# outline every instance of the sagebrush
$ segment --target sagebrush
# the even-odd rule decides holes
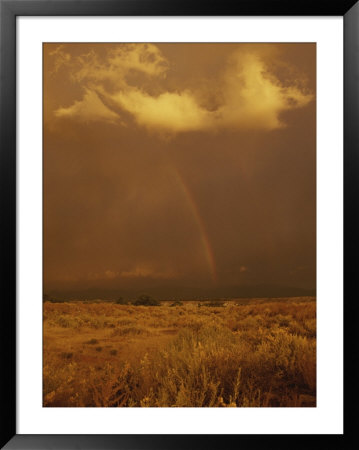
[[[241,304],[233,301],[214,305],[202,304],[198,308],[198,302],[163,302],[161,306],[133,306],[114,303],[100,303],[72,302],[56,303],[44,302],[44,355],[43,382],[44,406],[151,407],[219,407],[316,406],[316,305],[314,299],[299,299]]]

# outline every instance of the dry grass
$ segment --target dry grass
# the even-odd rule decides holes
[[[248,301],[241,305],[239,301],[228,302],[223,306],[199,306],[197,302],[186,302],[176,307],[170,302],[154,307],[122,305],[111,303],[44,303],[44,357],[43,382],[44,406],[159,407],[217,407],[316,406],[316,307],[314,299],[299,298],[285,301]]]

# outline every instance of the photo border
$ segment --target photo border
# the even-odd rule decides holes
[[[357,353],[356,301],[358,270],[355,261],[358,237],[358,182],[359,160],[358,154],[359,134],[359,62],[357,51],[359,36],[359,6],[356,0],[330,2],[319,0],[312,2],[307,0],[297,3],[265,0],[239,1],[235,4],[225,1],[220,3],[159,0],[57,0],[53,1],[39,0],[0,0],[0,84],[0,201],[2,219],[0,223],[0,249],[2,258],[1,285],[3,289],[2,308],[2,363],[3,385],[1,391],[1,406],[4,418],[1,428],[1,446],[12,440],[3,448],[22,449],[76,448],[97,449],[123,448],[130,449],[176,449],[205,447],[210,448],[219,448],[224,446],[241,445],[245,448],[272,445],[281,448],[289,446],[313,448],[326,441],[326,448],[345,448],[350,436],[353,437],[356,424],[356,415],[345,414],[354,404],[355,399],[350,391],[356,377],[357,365],[355,360]],[[345,337],[344,356],[345,360],[344,423],[344,435],[141,435],[16,435],[16,237],[17,233],[16,210],[17,206],[16,183],[16,17],[21,16],[298,16],[344,16],[344,309]]]

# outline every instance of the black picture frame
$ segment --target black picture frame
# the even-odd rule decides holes
[[[354,436],[357,417],[352,408],[356,403],[354,382],[357,378],[357,313],[358,271],[357,255],[358,231],[359,117],[359,2],[355,0],[339,0],[331,2],[324,0],[293,2],[278,0],[239,0],[235,2],[226,1],[168,0],[0,0],[0,161],[0,250],[2,269],[0,273],[2,314],[1,333],[1,371],[3,378],[1,389],[1,402],[2,416],[0,445],[7,449],[172,449],[243,447],[248,448],[303,448],[315,448],[324,444],[327,449],[352,448],[350,442]],[[166,430],[160,435],[16,435],[16,225],[16,20],[17,16],[342,16],[344,20],[344,300],[345,348],[344,435],[166,435]]]

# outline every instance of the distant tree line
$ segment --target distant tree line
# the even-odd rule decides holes
[[[161,302],[158,300],[147,294],[141,294],[135,299],[127,299],[121,296],[116,299],[108,299],[86,300],[77,300],[79,301],[83,301],[91,303],[98,303],[102,302],[109,303],[114,303],[120,305],[148,306],[160,306]],[[47,294],[43,294],[43,302],[60,303],[78,301],[73,299],[60,299],[54,296]],[[224,306],[224,302],[221,300],[210,300],[204,303],[198,303],[198,307],[202,306],[219,307]],[[178,300],[174,300],[169,306],[173,307],[178,306],[182,306],[183,302]]]
[[[139,306],[160,306],[161,304],[159,301],[150,296],[146,294],[141,294],[136,300],[132,301],[132,302],[122,297],[119,297],[115,302],[116,304],[125,305],[132,304],[130,305]]]

